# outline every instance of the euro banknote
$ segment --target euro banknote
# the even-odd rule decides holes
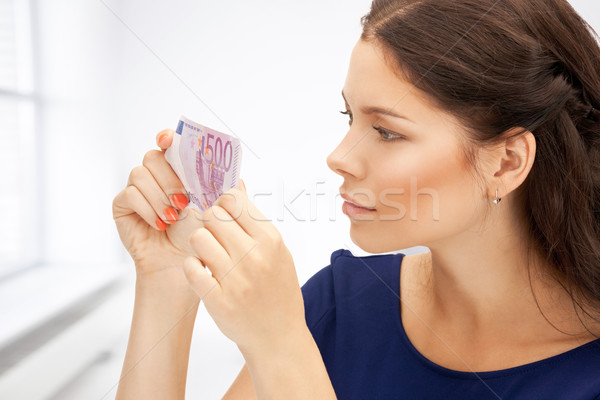
[[[239,139],[199,124],[182,116],[179,122],[171,146],[165,151],[165,158],[179,178],[187,191],[189,202],[188,206],[203,212],[210,207],[218,197],[231,188],[238,187],[239,182],[242,151]]]

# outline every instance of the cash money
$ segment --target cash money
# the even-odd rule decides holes
[[[238,187],[242,154],[241,147],[239,139],[204,126],[181,116],[171,146],[165,151],[165,158],[179,178],[186,189],[190,201],[188,206],[203,212],[211,206],[222,193],[234,187]]]

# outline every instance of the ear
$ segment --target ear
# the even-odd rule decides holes
[[[505,132],[506,139],[499,144],[494,150],[495,156],[495,171],[493,176],[496,180],[496,186],[488,188],[488,197],[494,198],[498,188],[498,197],[504,197],[519,187],[525,180],[529,174],[534,163],[536,151],[536,141],[534,135],[529,131],[519,128],[513,128]]]

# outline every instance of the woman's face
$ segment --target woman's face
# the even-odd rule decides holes
[[[455,237],[472,228],[481,220],[488,198],[475,181],[461,147],[461,138],[464,133],[456,119],[432,106],[413,85],[399,78],[385,62],[382,50],[376,45],[361,40],[356,45],[352,53],[343,93],[351,120],[349,130],[339,145],[327,158],[328,167],[345,179],[339,191],[358,204],[375,210],[355,213],[346,203],[344,207],[351,220],[351,237],[354,243],[367,252],[374,253],[388,252],[420,245],[426,246]],[[374,127],[386,130],[379,132]]]

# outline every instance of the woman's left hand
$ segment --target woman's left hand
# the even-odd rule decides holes
[[[197,256],[185,258],[184,271],[192,287],[202,300],[207,310],[221,331],[230,339],[236,343],[243,354],[260,354],[277,350],[278,345],[284,347],[293,342],[294,335],[307,333],[302,295],[292,257],[277,229],[249,200],[242,181],[242,190],[235,188],[227,191],[208,209],[201,215],[204,227],[193,231],[190,237],[190,243]],[[204,265],[210,270],[212,276],[205,270]]]

